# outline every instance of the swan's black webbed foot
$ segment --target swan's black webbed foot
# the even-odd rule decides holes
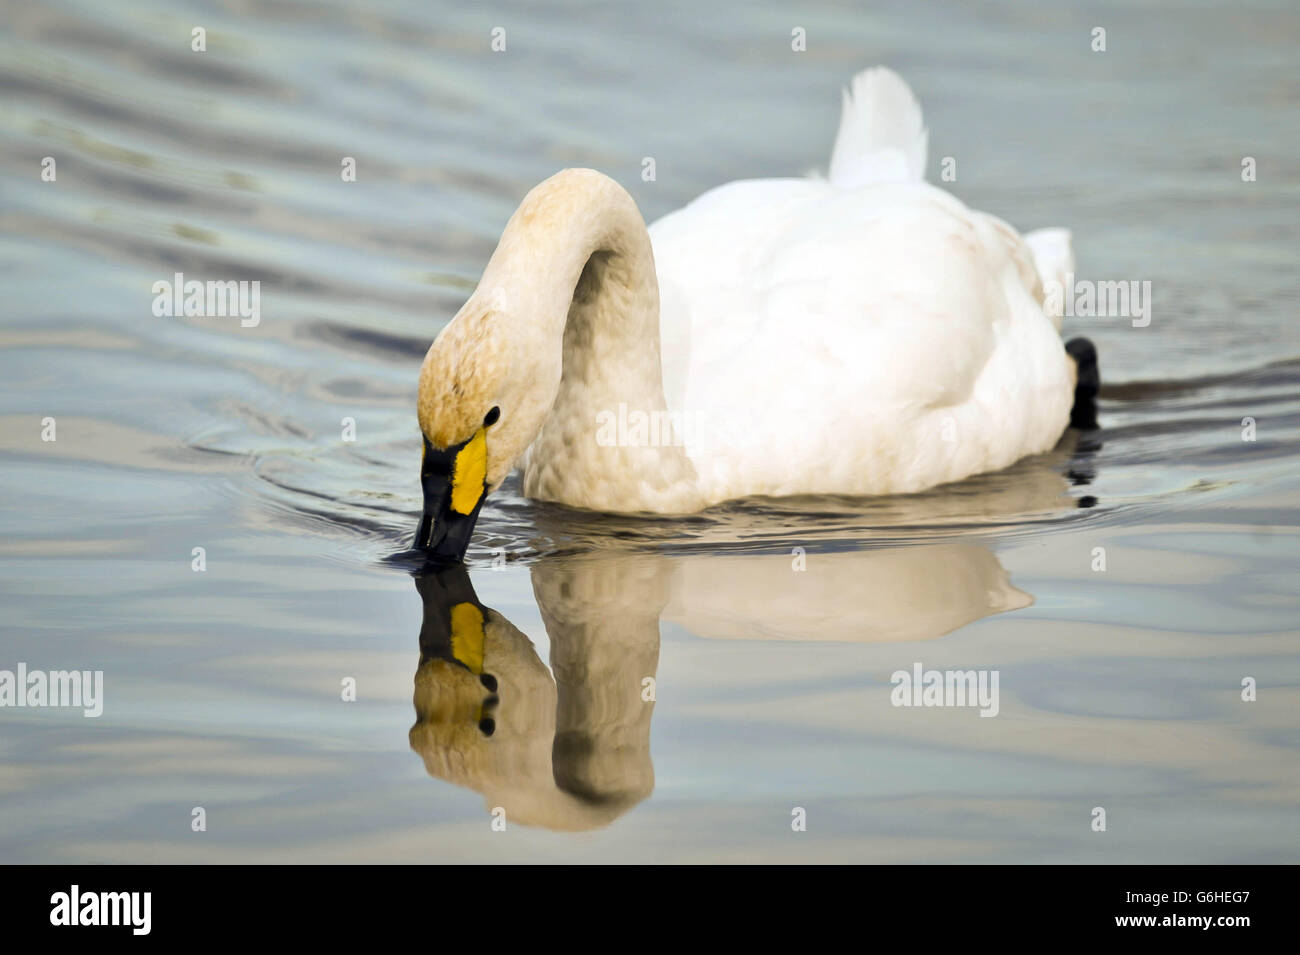
[[[1080,430],[1095,430],[1099,427],[1096,415],[1096,399],[1101,385],[1096,349],[1091,341],[1079,336],[1066,343],[1065,349],[1077,364],[1077,379],[1070,419],[1070,426]]]

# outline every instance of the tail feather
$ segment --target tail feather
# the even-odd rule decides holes
[[[921,108],[906,83],[893,71],[883,66],[861,71],[844,91],[841,121],[831,158],[828,177],[832,184],[842,188],[852,188],[879,182],[918,181],[924,178],[929,134],[923,124]]]
[[[1074,273],[1075,265],[1070,230],[1062,228],[1046,228],[1025,233],[1023,239],[1031,252],[1043,289],[1043,302],[1044,310],[1059,332],[1063,324],[1064,301],[1070,274]]]

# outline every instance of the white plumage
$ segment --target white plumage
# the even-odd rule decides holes
[[[920,107],[906,83],[894,72],[885,68],[863,70],[843,92],[841,120],[830,162],[828,177],[832,184],[843,189],[888,182],[918,181],[924,178],[928,141]]]
[[[858,75],[846,97],[828,179],[740,180],[715,189],[650,226],[660,286],[665,388],[668,405],[695,423],[686,449],[710,501],[746,494],[786,495],[811,492],[869,494],[911,492],[1006,465],[1054,445],[1068,422],[1075,379],[1054,323],[1044,312],[1040,271],[1051,278],[1072,268],[1068,231],[1046,229],[1033,249],[1007,224],[922,181],[927,137],[915,99],[898,75],[880,67]]]
[[[1054,446],[1069,421],[1076,371],[1059,338],[1060,316],[1044,312],[1044,281],[1058,281],[1073,267],[1067,230],[1043,230],[1024,239],[1011,227],[923,181],[927,135],[918,104],[898,75],[880,67],[858,75],[847,92],[827,179],[747,180],[718,187],[645,229],[633,201],[615,182],[591,170],[565,170],[533,189],[511,219],[475,293],[430,349],[421,377],[420,422],[432,447],[444,448],[473,436],[489,407],[500,406],[501,421],[486,430],[488,486],[495,487],[519,459],[529,496],[606,511],[690,512],[721,501],[752,495],[906,493],[999,468]],[[622,428],[622,419],[666,414],[678,426],[673,440]]]

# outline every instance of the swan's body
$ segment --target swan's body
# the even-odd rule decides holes
[[[1076,371],[1059,338],[1060,315],[1048,315],[1043,283],[1073,268],[1067,232],[1055,229],[1027,237],[921,180],[927,142],[919,108],[905,84],[887,69],[860,74],[847,97],[828,179],[739,181],[717,188],[645,229],[632,199],[613,181],[591,170],[565,170],[533,189],[512,218],[474,294],[432,346],[421,373],[420,418],[429,453],[457,456],[463,443],[485,448],[485,486],[496,487],[519,458],[527,495],[602,511],[684,513],[748,495],[906,493],[1002,467],[1055,445],[1070,419]],[[479,429],[485,413],[499,407],[500,422]]]
[[[1068,422],[1073,395],[1072,370],[1057,332],[1042,308],[1039,277],[1026,244],[1008,226],[921,182],[889,183],[844,190],[826,181],[773,180],[733,183],[711,192],[651,227],[661,290],[664,341],[685,344],[664,352],[665,390],[670,408],[688,415],[687,450],[709,501],[753,494],[780,496],[803,493],[882,494],[910,492],[1007,466],[1026,455],[1052,448]],[[702,411],[709,421],[741,425],[727,430],[693,422]]]

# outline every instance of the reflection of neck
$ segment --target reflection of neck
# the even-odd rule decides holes
[[[649,740],[659,646],[659,615],[667,599],[668,565],[657,557],[644,560],[604,560],[542,561],[532,567],[534,592],[551,642],[551,661],[558,688],[553,766],[557,785],[588,798],[638,800],[649,794],[654,784]]]
[[[612,565],[590,561],[543,561],[533,567],[533,585],[551,642],[554,682],[527,637],[501,615],[479,604],[462,564],[415,579],[424,604],[420,665],[415,682],[416,721],[409,739],[431,775],[481,792],[489,808],[504,807],[509,821],[561,830],[582,830],[605,826],[646,797],[654,787],[649,745],[653,698],[642,701],[643,681],[654,678],[658,655],[658,614],[665,598],[666,563],[656,558],[655,564],[616,562]],[[450,651],[456,641],[450,621],[453,609],[466,604],[481,610],[484,623],[482,673],[491,678],[491,692]],[[496,729],[491,738],[480,732],[476,717],[489,693],[500,700],[495,706]]]
[[[529,455],[537,461],[563,461],[563,467],[525,468],[524,493],[543,499],[581,499],[592,508],[626,510],[639,504],[652,509],[693,509],[695,474],[681,446],[601,447],[595,439],[600,416],[625,408],[648,415],[666,415],[660,352],[658,283],[648,231],[631,196],[611,179],[590,170],[572,169],[556,175],[532,190],[512,217],[479,284],[480,290],[503,289],[517,311],[523,308],[534,322],[537,353],[561,355],[562,369],[558,393]],[[588,491],[577,497],[564,492],[570,483]]]

